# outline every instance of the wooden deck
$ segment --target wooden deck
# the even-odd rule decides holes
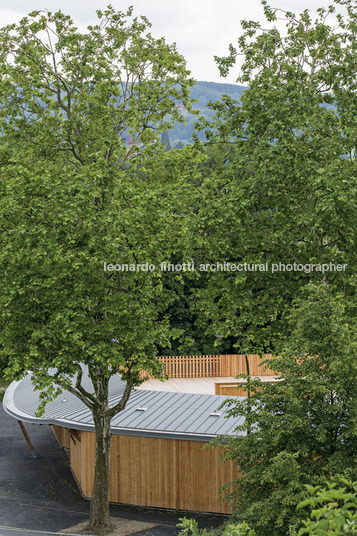
[[[135,388],[142,390],[151,390],[166,391],[187,393],[210,394],[216,394],[215,389],[215,383],[223,384],[225,383],[229,384],[244,383],[244,380],[238,380],[233,377],[211,377],[209,378],[176,378],[163,381],[156,379],[151,379],[147,380],[140,386]],[[272,376],[255,376],[261,379],[262,382],[273,382],[276,377]]]

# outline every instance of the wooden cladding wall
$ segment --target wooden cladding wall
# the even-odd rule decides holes
[[[112,435],[110,500],[119,503],[175,509],[224,513],[230,513],[229,505],[223,501],[219,495],[219,488],[224,484],[236,478],[236,471],[233,462],[220,463],[219,458],[220,452],[219,448],[201,450],[205,443],[186,440],[178,440],[119,435]],[[85,496],[91,497],[94,475],[95,433],[81,431],[81,442],[71,440],[71,452],[70,459],[73,470]]]
[[[221,377],[234,377],[240,374],[247,374],[247,369],[245,355],[221,355]],[[269,367],[261,365],[262,362],[272,358],[271,354],[266,354],[263,359],[258,355],[252,354],[247,356],[251,376],[270,376],[275,374]]]
[[[236,355],[216,355],[194,356],[169,356],[157,357],[165,365],[165,373],[171,378],[196,378],[219,377],[233,377],[239,374],[247,374],[245,355]],[[261,365],[261,362],[272,357],[270,354],[265,355],[263,360],[259,355],[252,354],[248,356],[250,372],[251,376],[262,376],[273,375],[273,372],[267,367]],[[141,374],[142,379],[150,376],[144,370]]]
[[[69,449],[70,447],[70,433],[68,429],[60,426],[54,425],[52,425],[52,428],[60,444],[63,448]]]
[[[116,469],[111,472],[111,479],[110,496],[112,501],[128,504],[132,504],[144,506],[153,506],[165,508],[176,508],[177,472],[177,462],[176,441],[168,439],[162,439],[128,436],[122,436],[114,435],[112,439],[112,464]]]
[[[246,397],[248,396],[247,388],[243,386],[248,382],[243,381],[239,382],[229,382],[231,383],[223,382],[215,382],[215,395],[235,396],[239,396]],[[262,383],[268,383],[273,384],[280,380],[272,380],[267,382],[265,381]]]

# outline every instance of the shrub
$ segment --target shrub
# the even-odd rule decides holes
[[[255,536],[255,532],[249,528],[249,527],[245,522],[237,524],[229,524],[225,526],[220,530],[212,532],[208,532],[207,529],[199,529],[197,521],[194,519],[180,518],[181,523],[177,526],[183,528],[183,530],[179,532],[179,536],[207,536],[215,534],[222,536]]]
[[[332,536],[346,536],[357,535],[357,482],[352,482],[341,478],[339,484],[335,483],[329,484],[327,488],[307,486],[310,496],[298,505],[299,509],[307,507],[311,508],[310,519],[304,521],[304,526],[298,531],[298,536],[325,536],[326,534]]]

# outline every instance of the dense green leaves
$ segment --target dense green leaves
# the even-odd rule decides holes
[[[273,351],[281,356],[274,365],[284,380],[273,386],[252,382],[252,399],[231,405],[232,414],[250,416],[240,430],[250,434],[228,442],[226,455],[236,461],[242,475],[230,496],[258,535],[286,535],[292,527],[299,528],[302,514],[297,505],[306,495],[305,484],[320,485],[334,475],[356,473],[356,283],[357,179],[355,165],[356,141],[356,89],[357,11],[354,2],[336,1],[347,8],[347,15],[335,14],[335,8],[320,9],[315,20],[307,10],[298,16],[285,12],[285,34],[275,27],[278,13],[263,3],[269,29],[245,20],[237,49],[231,45],[228,57],[216,59],[224,75],[234,66],[238,53],[244,56],[239,82],[250,85],[238,101],[228,95],[212,106],[213,122],[203,116],[199,127],[206,132],[207,143],[165,153],[159,138],[191,111],[189,72],[175,47],[150,35],[148,20],[108,9],[98,13],[98,23],[81,34],[69,17],[61,13],[33,12],[19,24],[0,29],[0,183],[1,352],[10,362],[9,375],[18,379],[30,369],[45,401],[57,394],[57,386],[69,388],[92,409],[96,425],[104,416],[102,468],[107,464],[110,417],[123,408],[132,386],[140,383],[140,368],[159,376],[161,369],[155,357],[158,348],[168,350],[171,338],[182,336],[173,351],[203,350],[214,347],[248,353]],[[188,274],[163,274],[149,266],[187,261],[212,265],[228,263],[246,267],[232,270],[210,270]],[[108,408],[108,380],[120,367],[129,386],[124,397],[114,408]],[[81,388],[81,364],[87,364],[95,394]],[[141,265],[139,270],[104,268],[110,265]],[[321,270],[321,265],[344,267]],[[69,386],[72,377],[78,378],[76,386]],[[55,367],[55,379],[47,374]]]
[[[267,351],[276,349],[276,341],[287,330],[287,314],[295,295],[311,281],[327,281],[337,290],[343,290],[352,315],[356,313],[353,297],[355,293],[354,265],[356,261],[357,203],[357,183],[354,158],[356,131],[352,68],[345,69],[355,55],[355,32],[356,11],[352,2],[350,17],[339,19],[340,27],[334,28],[334,20],[329,20],[329,9],[319,11],[315,21],[307,11],[299,15],[285,13],[286,28],[280,31],[275,26],[275,17],[281,15],[265,5],[267,22],[263,29],[259,23],[244,22],[238,48],[231,47],[229,57],[216,59],[224,72],[233,66],[239,53],[244,58],[238,82],[250,84],[238,101],[229,97],[212,105],[216,113],[214,122],[201,121],[200,128],[206,131],[209,158],[200,190],[200,202],[195,225],[200,234],[194,239],[197,256],[213,262],[227,261],[268,266],[267,270],[242,270],[232,273],[210,274],[206,288],[197,292],[199,306],[210,316],[213,331],[235,338],[237,351]],[[343,270],[322,271],[301,267],[325,263],[346,264]],[[287,269],[283,267],[294,264],[301,268]],[[282,266],[273,272],[272,265]]]
[[[205,274],[205,285],[196,290],[196,309],[205,313],[208,332],[235,339],[235,348],[241,353],[272,352],[280,356],[273,365],[283,378],[277,385],[263,385],[257,380],[251,382],[252,396],[249,400],[231,402],[231,414],[247,417],[240,429],[243,437],[227,439],[226,456],[236,461],[238,478],[226,491],[240,517],[248,522],[259,536],[285,536],[301,526],[302,512],[296,507],[306,494],[305,484],[325,484],[332,475],[345,474],[355,478],[357,467],[356,434],[357,412],[356,400],[357,370],[356,293],[357,179],[355,165],[356,116],[355,111],[356,3],[347,1],[347,14],[338,13],[339,1],[334,7],[319,10],[315,18],[307,11],[299,15],[278,12],[264,4],[266,24],[244,21],[237,48],[231,46],[227,58],[216,58],[223,74],[227,74],[240,54],[244,57],[238,82],[250,85],[238,101],[228,97],[213,105],[216,114],[213,122],[199,121],[207,136],[207,160],[201,171],[200,195],[202,199],[195,214],[195,254],[213,263],[229,261],[241,265],[239,270]],[[322,270],[316,266],[344,264],[341,270]],[[264,268],[248,269],[249,264]]]
[[[299,526],[302,513],[295,509],[305,494],[304,484],[318,484],[326,482],[331,475],[346,474],[355,477],[357,470],[356,430],[357,416],[357,341],[356,324],[346,314],[343,297],[335,297],[327,284],[314,286],[310,285],[292,309],[290,315],[290,334],[281,350],[281,354],[271,366],[281,377],[281,381],[274,385],[262,384],[259,380],[251,381],[252,397],[239,402],[230,401],[230,415],[250,415],[240,429],[243,434],[250,428],[250,433],[238,439],[229,439],[226,455],[237,463],[238,472],[242,474],[233,485],[230,496],[243,516],[257,531],[259,535],[277,534],[286,535],[291,526]]]
[[[97,433],[96,472],[91,513],[91,529],[108,525],[108,472],[110,440],[110,418],[124,408],[132,387],[140,383],[139,370],[147,370],[158,377],[162,368],[156,358],[158,346],[167,346],[178,331],[170,328],[165,312],[173,297],[163,286],[160,271],[144,268],[166,262],[180,249],[185,230],[177,217],[186,198],[185,185],[190,174],[191,149],[165,155],[159,137],[175,121],[183,121],[181,110],[191,110],[189,93],[192,83],[184,61],[174,46],[150,36],[148,20],[133,18],[131,7],[125,15],[109,7],[98,15],[98,25],[88,27],[85,33],[79,32],[70,17],[60,12],[33,12],[19,23],[0,29],[0,165],[1,295],[0,300],[1,352],[9,360],[8,377],[19,379],[30,370],[35,384],[41,391],[42,406],[62,388],[68,388],[91,409]],[[110,409],[108,402],[108,379],[120,370],[127,385],[123,398]],[[87,392],[81,385],[83,364],[87,366],[94,392]],[[141,265],[141,269],[106,269],[106,265]],[[180,176],[172,172],[180,166]]]
[[[299,530],[298,536],[308,535],[313,536],[324,536],[325,534],[333,536],[354,535],[357,531],[357,503],[356,499],[357,483],[341,478],[339,482],[329,483],[327,488],[308,486],[309,497],[304,501],[298,505],[298,508],[310,507],[310,519],[304,522],[304,527]]]

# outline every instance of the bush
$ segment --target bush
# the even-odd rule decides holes
[[[245,522],[237,524],[229,524],[220,530],[212,532],[208,532],[207,529],[199,529],[197,521],[194,519],[180,518],[181,523],[177,526],[183,528],[183,530],[179,532],[179,536],[209,536],[210,534],[214,534],[222,536],[255,536],[255,532],[249,528],[249,527]]]
[[[304,527],[298,532],[298,536],[322,536],[326,535],[335,536],[357,535],[357,482],[352,482],[345,479],[340,479],[340,486],[339,488],[336,483],[329,484],[327,490],[326,488],[307,486],[310,496],[299,504],[298,508],[310,507],[311,511],[309,520],[304,521]],[[342,488],[341,484],[345,484]]]

